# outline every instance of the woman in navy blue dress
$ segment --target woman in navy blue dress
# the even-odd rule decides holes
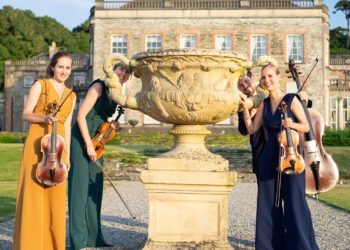
[[[253,134],[263,125],[266,135],[266,143],[259,161],[258,192],[257,203],[256,226],[256,233],[255,246],[257,250],[266,249],[270,249],[281,250],[285,249],[296,250],[313,250],[318,249],[315,238],[310,211],[305,196],[305,172],[298,175],[282,175],[281,188],[279,201],[280,205],[276,206],[277,169],[279,164],[279,158],[280,144],[278,140],[278,135],[282,126],[304,133],[309,131],[309,126],[301,104],[294,94],[286,94],[281,91],[279,87],[279,69],[275,66],[270,64],[263,67],[261,71],[261,83],[265,89],[269,91],[269,95],[259,107],[253,123],[246,105],[246,100],[242,95],[241,100],[245,122],[249,133]],[[290,118],[282,120],[281,117],[282,111],[280,106],[282,100],[288,105],[287,111]]]

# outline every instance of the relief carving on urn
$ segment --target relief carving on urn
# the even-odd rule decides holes
[[[121,55],[110,56],[106,61],[104,67],[107,82],[113,99],[124,107],[138,110],[161,122],[179,125],[203,125],[216,123],[226,119],[233,113],[239,111],[239,93],[237,86],[238,79],[245,74],[246,70],[255,66],[252,62],[233,52],[224,52],[212,50],[194,50],[170,49],[159,51],[138,53],[129,60]],[[143,88],[134,96],[122,96],[121,91],[121,85],[112,70],[114,64],[120,62],[133,68],[135,76],[141,78]],[[252,99],[252,105],[256,106],[265,98],[265,93],[260,91],[258,95]]]

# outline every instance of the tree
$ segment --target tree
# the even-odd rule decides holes
[[[347,21],[347,40],[346,45],[349,50],[350,46],[350,2],[347,0],[339,0],[334,7],[335,9],[334,13],[337,13],[335,12],[340,11],[344,13]]]
[[[337,54],[350,54],[350,49],[347,49],[346,45],[347,41],[347,34],[348,34],[346,29],[341,27],[337,27],[337,28],[330,30],[330,53],[334,55]]]
[[[89,23],[87,20],[71,32],[60,23],[48,16],[40,17],[36,17],[33,12],[28,10],[24,11],[19,9],[15,9],[10,6],[4,6],[0,11],[0,91],[2,91],[4,86],[4,61],[9,59],[10,60],[29,59],[41,53],[47,53],[49,47],[54,40],[56,42],[60,50],[65,50],[71,53],[89,53]]]

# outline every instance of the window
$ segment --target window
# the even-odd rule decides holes
[[[76,110],[80,110],[79,109],[81,106],[85,98],[83,97],[84,98],[79,98],[79,100],[77,101],[74,109]]]
[[[180,48],[186,48],[191,49],[196,48],[197,40],[196,35],[192,34],[185,34],[180,36]]]
[[[298,89],[297,86],[295,82],[287,82],[286,87],[286,92],[289,93],[297,93]]]
[[[75,73],[74,76],[74,84],[78,86],[82,86],[85,85],[85,74],[83,73]]]
[[[232,51],[232,35],[228,34],[223,34],[221,35],[216,35],[215,38],[215,48],[216,50],[227,51]]]
[[[338,106],[337,103],[337,98],[335,97],[330,97],[330,126],[331,128],[335,128],[336,130],[337,126],[337,116],[338,118],[337,111]]]
[[[267,35],[252,35],[251,38],[251,58],[252,60],[256,60],[258,57],[267,55],[268,50],[267,43]]]
[[[330,85],[333,86],[338,86],[339,84],[339,78],[331,78],[330,81]]]
[[[24,87],[28,87],[29,88],[33,85],[35,78],[35,76],[24,76]]]
[[[160,34],[148,34],[150,35],[146,35],[145,42],[145,50],[148,51],[153,51],[158,50],[162,48],[162,38]]]
[[[286,47],[287,53],[287,61],[291,60],[292,58],[295,62],[300,63],[304,62],[304,35],[300,34],[290,34],[292,35],[287,35],[287,49]]]
[[[350,97],[345,97],[343,100],[343,116],[344,126],[342,127],[346,128],[350,128]]]
[[[111,49],[112,47],[112,53],[118,53],[122,54],[126,56],[128,56],[128,35],[124,34],[116,34],[112,35],[112,40],[111,38],[112,44]]]

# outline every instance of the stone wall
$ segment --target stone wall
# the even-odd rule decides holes
[[[38,58],[34,58],[31,60],[5,61],[5,96],[4,111],[2,116],[4,120],[4,126],[3,130],[18,132],[27,131],[29,124],[26,122],[22,121],[22,114],[25,102],[29,92],[32,82],[26,87],[24,83],[24,79],[29,76],[35,79],[46,78],[46,68],[49,62],[49,59],[47,55],[39,55]],[[84,85],[86,86],[91,80],[88,75],[88,64],[87,55],[72,55],[73,59],[73,63],[72,74],[65,84],[69,87],[73,87],[75,83],[74,80],[75,73],[85,76],[86,81]],[[86,88],[82,88],[84,94],[78,94],[77,103],[79,103],[79,97],[83,98],[86,92]]]
[[[248,149],[241,149],[224,148],[220,149],[210,150],[214,153],[220,155],[224,158],[229,161],[229,167],[230,171],[235,171],[239,173],[240,178],[247,178],[246,175],[252,174],[252,168],[251,151]],[[119,159],[115,158],[105,158],[104,168],[105,168],[108,174],[111,179],[126,180],[139,180],[139,177],[142,170],[147,169],[147,164],[130,164],[122,163]]]

